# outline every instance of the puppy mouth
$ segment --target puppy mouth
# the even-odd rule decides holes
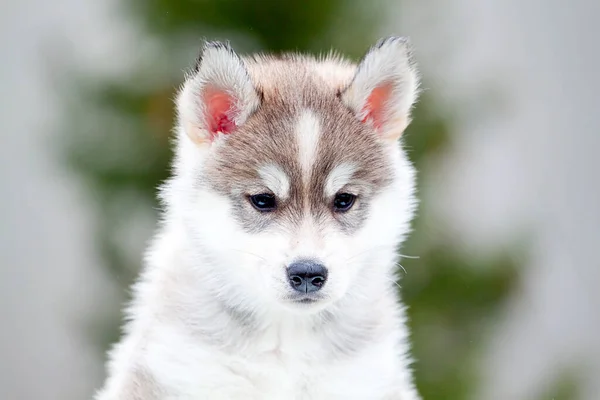
[[[325,299],[322,295],[312,294],[297,294],[299,295],[294,295],[288,296],[287,300],[295,304],[306,305],[315,304]]]
[[[310,304],[318,301],[318,299],[305,297],[300,299],[294,301],[301,304]]]

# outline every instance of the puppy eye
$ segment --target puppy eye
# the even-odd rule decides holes
[[[270,212],[276,210],[276,200],[274,195],[269,193],[260,193],[262,194],[253,195],[249,196],[249,199],[254,208],[262,212]]]
[[[345,212],[349,210],[353,205],[355,201],[356,197],[355,195],[348,193],[338,193],[335,197],[333,203],[333,208],[335,212]]]

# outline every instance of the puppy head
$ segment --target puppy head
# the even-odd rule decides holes
[[[366,289],[388,276],[393,264],[396,245],[408,231],[413,211],[413,170],[397,142],[409,122],[411,108],[417,97],[418,77],[405,39],[388,38],[373,46],[357,66],[336,58],[316,59],[297,55],[240,57],[226,44],[207,43],[195,69],[186,81],[177,99],[179,119],[176,177],[169,191],[170,203],[184,223],[192,243],[217,285],[216,291],[223,296],[237,296],[241,302],[280,306],[294,310],[319,310],[345,296],[364,295]]]

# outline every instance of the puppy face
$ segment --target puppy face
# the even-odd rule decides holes
[[[318,60],[299,56],[239,58],[227,45],[208,44],[195,72],[186,82],[178,99],[180,125],[178,174],[183,182],[181,214],[195,247],[201,252],[221,287],[218,292],[261,304],[295,310],[312,311],[321,309],[345,296],[361,296],[372,283],[389,275],[383,269],[393,265],[395,247],[408,230],[413,211],[413,171],[396,141],[409,122],[409,110],[415,100],[418,84],[416,72],[409,58],[406,41],[393,38],[381,42],[369,51],[358,67],[337,59]]]

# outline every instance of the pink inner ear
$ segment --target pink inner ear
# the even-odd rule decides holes
[[[389,83],[375,88],[368,97],[364,107],[363,108],[364,117],[362,121],[363,123],[371,120],[376,128],[379,129],[385,121],[385,111],[386,104],[390,97],[393,89],[393,85]]]
[[[206,118],[208,130],[214,135],[219,132],[226,134],[231,133],[236,127],[235,123],[233,122],[232,117],[234,98],[225,92],[217,89],[207,89],[204,93],[203,98],[206,111]]]

